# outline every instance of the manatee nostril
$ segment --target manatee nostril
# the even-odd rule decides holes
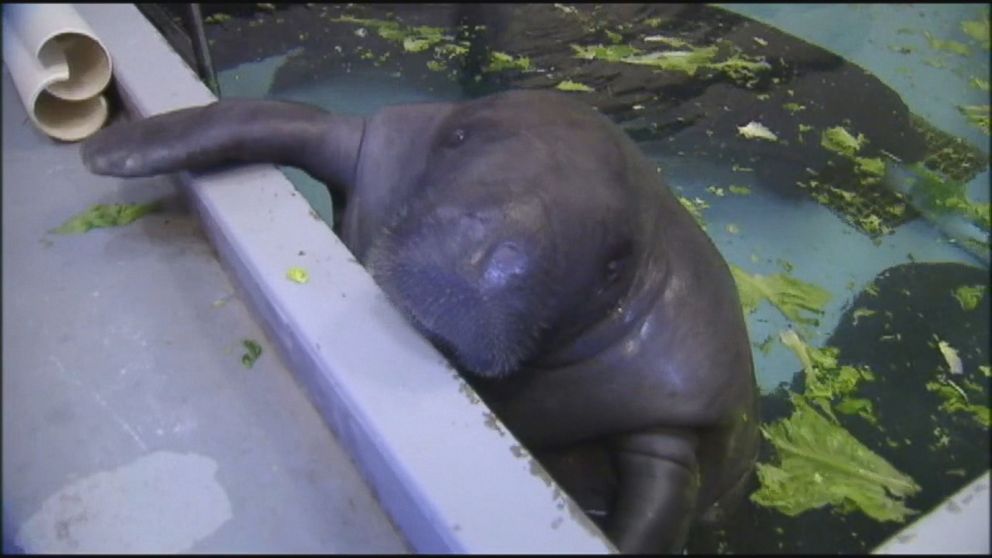
[[[511,242],[502,242],[491,250],[485,263],[481,279],[482,287],[500,287],[514,277],[522,274],[527,268],[527,255],[515,244]]]

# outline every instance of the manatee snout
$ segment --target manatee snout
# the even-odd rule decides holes
[[[540,324],[541,291],[547,288],[539,267],[541,241],[501,216],[502,209],[478,212],[456,212],[440,209],[420,219],[414,218],[373,245],[369,255],[369,267],[374,278],[397,305],[405,310],[414,323],[459,366],[483,376],[498,376],[512,371],[533,347]]]

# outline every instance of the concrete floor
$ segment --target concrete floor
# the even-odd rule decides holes
[[[237,294],[175,186],[166,178],[128,181],[90,176],[79,161],[78,145],[54,143],[31,125],[5,69],[3,77],[3,263],[2,452],[4,550],[35,552],[272,552],[397,553],[408,549],[352,463],[279,358]],[[48,231],[97,203],[141,203],[163,198],[165,209],[121,228],[94,229],[81,235],[58,235]],[[257,340],[264,352],[251,369],[242,365],[243,339]]]

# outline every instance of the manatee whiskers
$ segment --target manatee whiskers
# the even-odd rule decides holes
[[[486,377],[502,377],[518,369],[521,362],[535,354],[545,322],[527,319],[534,303],[515,289],[510,292],[495,292],[480,288],[479,284],[452,269],[438,251],[415,241],[395,246],[395,235],[386,235],[370,251],[369,266],[373,276],[394,303],[404,311],[415,325],[458,364],[474,374]],[[464,308],[472,308],[473,312],[465,312]]]

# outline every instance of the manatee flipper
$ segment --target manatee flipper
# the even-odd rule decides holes
[[[618,441],[616,459],[619,484],[613,509],[606,531],[622,553],[654,553],[658,552],[681,553],[685,544],[689,529],[694,519],[699,483],[699,471],[695,455],[696,437],[690,430],[673,429],[654,429],[650,432],[625,435]]]
[[[82,144],[81,155],[86,167],[95,174],[127,177],[148,176],[183,170],[204,170],[225,164],[268,162],[301,168],[331,188],[347,192],[353,184],[356,165],[365,122],[363,118],[331,114],[313,106],[283,101],[236,99],[226,99],[204,106],[177,110],[137,121],[116,124],[100,131]]]

